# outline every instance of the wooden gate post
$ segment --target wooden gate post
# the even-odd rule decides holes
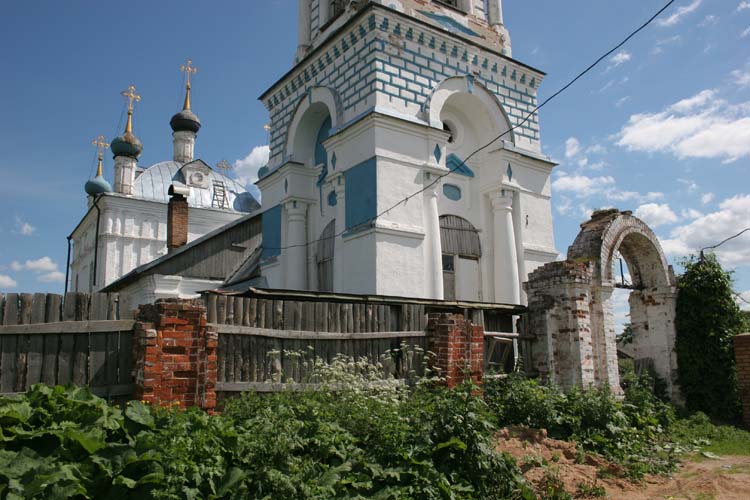
[[[206,309],[201,300],[162,299],[153,304],[144,305],[139,308],[136,318],[134,345],[135,382],[134,397],[149,403],[163,405],[177,404],[182,407],[196,406],[211,411],[216,407],[217,353],[218,335],[206,324]]]
[[[733,337],[734,348],[739,390],[743,416],[743,424],[750,429],[750,333],[744,333]]]
[[[427,327],[427,338],[428,351],[434,353],[434,357],[431,362],[431,369],[444,378],[447,386],[451,388],[460,384],[470,378],[475,384],[481,384],[483,376],[484,356],[484,328],[479,325],[474,325],[461,314],[430,314]]]

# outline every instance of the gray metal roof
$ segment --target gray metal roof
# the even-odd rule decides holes
[[[220,208],[213,205],[214,187],[214,181],[221,181],[225,185],[229,211],[248,213],[258,208],[259,204],[251,194],[238,182],[211,169],[209,176],[209,189],[190,187],[188,202],[189,207],[202,208]],[[165,161],[156,164],[144,170],[136,179],[134,185],[134,197],[164,203],[169,203],[168,190],[172,182],[186,183],[180,170],[184,165],[174,161]]]

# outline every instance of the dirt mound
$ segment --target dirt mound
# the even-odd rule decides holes
[[[716,459],[708,459],[699,455],[684,463],[672,477],[658,476],[647,476],[641,483],[633,483],[624,478],[624,472],[622,468],[596,455],[580,452],[574,442],[561,441],[548,438],[546,431],[519,427],[510,427],[501,430],[497,437],[497,449],[515,457],[524,472],[524,476],[540,495],[563,489],[576,498],[603,498],[629,500],[676,499],[701,500],[750,500],[750,457],[727,456]]]

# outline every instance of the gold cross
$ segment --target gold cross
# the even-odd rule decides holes
[[[128,100],[128,111],[132,112],[133,108],[133,101],[138,102],[141,100],[141,96],[136,93],[136,89],[134,85],[131,85],[124,91],[120,94]]]
[[[223,159],[218,163],[217,162],[216,167],[222,171],[222,175],[226,176],[226,171],[232,171],[234,167],[230,164],[224,159]]]
[[[103,150],[110,146],[110,144],[105,142],[105,137],[102,135],[100,135],[92,141],[92,144],[96,146],[98,151],[98,152],[100,159],[103,155]]]
[[[187,59],[186,64],[180,65],[180,71],[186,73],[186,84],[189,89],[190,86],[191,76],[197,73],[198,68],[192,66],[192,59]]]

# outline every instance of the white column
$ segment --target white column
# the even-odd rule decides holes
[[[330,0],[319,0],[319,25],[323,25],[327,23],[330,17]]]
[[[311,0],[299,0],[298,23],[298,47],[296,55],[297,61],[301,60],[304,56],[310,44],[311,34]]]
[[[345,229],[346,225],[345,205],[346,201],[345,196],[345,178],[343,173],[338,173],[331,177],[331,183],[337,197],[335,232],[336,235],[342,234]],[[345,291],[344,252],[344,242],[342,237],[338,236],[334,242],[334,291],[340,293]]]
[[[423,180],[426,188],[423,194],[423,204],[425,243],[425,270],[426,274],[425,285],[425,291],[427,298],[442,300],[444,296],[444,292],[442,268],[442,251],[440,237],[438,202],[438,190],[440,182],[429,185],[435,181],[435,174],[424,172]]]
[[[292,290],[307,290],[307,270],[306,266],[307,256],[306,226],[307,204],[296,200],[286,202],[285,207],[287,215],[287,229],[285,245],[285,258],[283,262],[285,270],[285,288]]]
[[[114,191],[121,194],[128,195],[133,195],[133,186],[135,179],[135,172],[137,161],[133,158],[125,156],[118,156],[114,158],[115,182]]]
[[[194,150],[196,138],[196,133],[191,131],[177,131],[173,133],[173,158],[175,162],[186,164],[194,160]]]
[[[491,25],[503,25],[503,15],[502,0],[488,0],[488,20]]]
[[[520,304],[520,287],[518,266],[514,228],[512,214],[512,193],[501,190],[490,195],[494,219],[493,229],[494,263],[494,277],[495,301],[499,303]]]

